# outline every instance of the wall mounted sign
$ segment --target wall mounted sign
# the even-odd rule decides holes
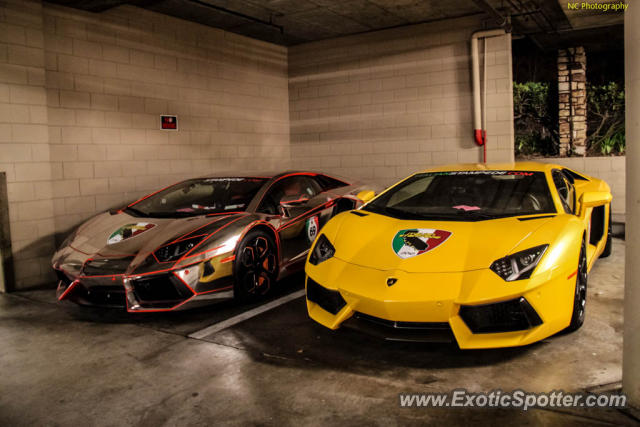
[[[171,115],[161,115],[161,129],[164,130],[177,130],[178,128],[178,121],[177,116]]]

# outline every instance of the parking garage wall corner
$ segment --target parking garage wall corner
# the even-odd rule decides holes
[[[472,33],[486,27],[476,16],[380,31],[293,46],[289,51],[289,81],[291,144],[292,161],[301,167],[319,168],[350,176],[373,180],[381,184],[389,184],[417,170],[440,164],[482,161],[482,148],[476,146],[473,138],[470,40]],[[511,37],[507,35],[487,39],[487,160],[491,162],[513,161],[513,111]],[[481,40],[480,53],[485,49]]]
[[[7,172],[13,255],[18,289],[54,282],[49,262],[56,245],[72,227],[106,208],[120,206],[154,189],[185,178],[234,169],[252,171],[287,167],[290,159],[287,65],[287,48],[130,6],[119,6],[97,14],[38,1],[5,0],[0,3],[0,170]],[[160,114],[178,115],[178,131],[160,131]]]

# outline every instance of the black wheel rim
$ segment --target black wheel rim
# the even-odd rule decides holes
[[[578,308],[578,318],[581,323],[584,319],[585,315],[585,311],[587,292],[587,266],[586,251],[583,243],[581,250],[577,276],[576,290],[575,303]]]
[[[275,272],[276,259],[268,239],[262,236],[257,236],[246,244],[241,253],[240,262],[240,273],[239,277],[242,288],[247,294],[254,295],[263,295],[270,289],[273,276]]]

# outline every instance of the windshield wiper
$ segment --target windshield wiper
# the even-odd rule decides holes
[[[484,212],[477,210],[472,210],[468,211],[462,210],[458,210],[456,213],[457,216],[467,216],[471,218],[486,219],[494,219],[499,217],[499,215],[492,214]]]
[[[199,213],[195,212],[151,212],[147,215],[150,217],[163,218],[181,218],[195,216],[206,215],[206,213],[202,212]]]
[[[132,214],[135,216],[146,217],[149,215],[137,209],[130,207],[128,207],[123,210],[126,212]]]
[[[456,220],[458,217],[454,214],[443,213],[437,212],[433,213],[427,212],[420,212],[401,209],[390,207],[386,207],[382,213],[387,215],[401,219],[428,220]]]
[[[392,216],[401,217],[408,217],[411,219],[421,219],[425,216],[424,215],[416,212],[390,207],[385,207],[383,211],[388,215]]]
[[[387,207],[381,208],[369,205],[362,209],[400,219],[429,220],[458,221],[464,221],[468,220],[472,221],[477,220],[486,220],[499,218],[501,216],[480,211],[470,211],[458,210],[451,212],[422,212],[400,209],[392,207]]]

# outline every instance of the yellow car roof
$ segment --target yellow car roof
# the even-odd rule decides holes
[[[486,164],[480,163],[464,163],[441,166],[424,170],[423,172],[461,171],[486,170],[511,170],[534,171],[544,172],[557,168],[564,168],[566,167],[551,163],[531,162],[511,162],[507,163],[490,163]]]

